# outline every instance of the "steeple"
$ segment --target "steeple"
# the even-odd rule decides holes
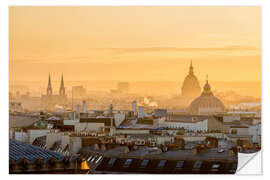
[[[63,76],[63,72],[61,78],[61,83],[59,91],[59,95],[61,96],[65,96],[65,90]]]
[[[191,62],[189,70],[189,74],[193,74],[193,70],[192,61],[191,59]]]
[[[52,88],[51,81],[50,74],[49,72],[49,76],[47,90],[47,95],[52,95]]]
[[[208,75],[206,75],[206,84],[204,85],[204,89],[202,93],[202,95],[213,95],[212,90],[211,92],[211,87],[208,82]]]

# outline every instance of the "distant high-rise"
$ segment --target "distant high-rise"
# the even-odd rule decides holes
[[[134,115],[137,111],[137,103],[138,102],[134,101],[132,103],[132,110],[134,113]]]
[[[87,105],[85,100],[83,100],[82,103],[82,112],[85,113],[87,112]]]
[[[144,116],[144,106],[139,106],[138,109],[138,118],[143,118]]]
[[[199,96],[201,92],[201,90],[199,82],[197,78],[194,74],[192,63],[192,60],[191,63],[189,70],[189,74],[185,77],[182,87],[182,96],[190,98],[194,98]]]

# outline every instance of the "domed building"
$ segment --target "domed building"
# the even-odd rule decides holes
[[[181,93],[183,97],[192,98],[198,97],[200,95],[201,91],[200,85],[198,80],[196,76],[195,76],[193,71],[192,60],[191,63],[189,70],[189,74],[185,77],[182,87],[181,92],[183,93]]]
[[[194,100],[192,102],[189,106],[188,108],[188,112],[191,114],[202,115],[216,114],[214,113],[224,112],[225,108],[223,102],[213,95],[212,91],[207,79],[206,83],[204,86],[203,93],[202,91],[201,96],[198,97]]]

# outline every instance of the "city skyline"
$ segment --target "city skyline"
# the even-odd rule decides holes
[[[218,7],[202,6],[150,7],[38,6],[9,6],[9,89],[8,102],[9,122],[9,174],[235,174],[242,165],[238,161],[238,153],[255,153],[261,150],[262,101],[261,94],[261,7],[250,7],[230,6]]]

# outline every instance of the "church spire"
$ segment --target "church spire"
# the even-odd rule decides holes
[[[52,87],[51,83],[50,72],[49,74],[48,84],[47,91],[47,95],[52,95]]]
[[[191,58],[191,62],[189,70],[189,74],[193,74],[193,68],[192,64],[192,60]]]
[[[63,78],[63,74],[62,72],[61,81],[61,88],[64,88],[64,82]]]
[[[61,83],[59,91],[59,93],[61,96],[65,96],[65,90],[63,76],[63,72],[61,78]]]
[[[211,89],[211,87],[208,82],[208,75],[206,75],[206,84],[204,85],[204,89],[202,93],[202,95],[208,95],[206,96],[213,95]]]

